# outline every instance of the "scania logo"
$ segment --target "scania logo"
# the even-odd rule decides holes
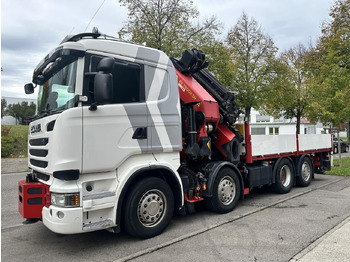
[[[31,134],[37,133],[41,132],[41,124],[38,124],[31,126],[30,133],[31,131]]]

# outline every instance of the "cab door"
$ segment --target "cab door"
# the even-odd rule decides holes
[[[124,160],[133,155],[148,152],[149,140],[148,112],[145,100],[144,75],[144,65],[137,63],[118,59],[114,59],[114,65],[111,73],[113,76],[113,97],[110,104],[102,105],[94,105],[93,82],[93,75],[87,73],[84,93],[88,94],[88,103],[83,108],[83,173],[109,171],[117,169]],[[90,72],[96,72],[97,66],[100,60],[105,57],[98,55],[91,55],[87,57]]]

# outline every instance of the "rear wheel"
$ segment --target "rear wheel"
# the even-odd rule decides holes
[[[301,158],[300,163],[301,163],[299,167],[298,173],[299,175],[296,179],[296,183],[298,186],[305,187],[309,186],[309,185],[311,182],[313,175],[313,168],[311,160],[307,157],[305,156]]]
[[[240,193],[240,182],[238,177],[236,173],[232,169],[228,168],[222,168],[219,172],[215,179],[213,187],[213,196],[205,199],[206,207],[211,210],[218,213],[226,213],[232,211],[236,205],[239,199]]]
[[[131,187],[125,199],[123,207],[123,227],[130,235],[143,238],[148,238],[153,237],[163,232],[170,222],[173,214],[174,206],[174,199],[172,191],[168,184],[164,180],[154,177],[151,177],[138,181],[135,185]]]
[[[284,158],[277,164],[277,165],[274,170],[275,182],[272,186],[273,190],[278,193],[284,194],[290,192],[293,186],[294,180],[294,174],[293,167],[291,163],[288,159]]]

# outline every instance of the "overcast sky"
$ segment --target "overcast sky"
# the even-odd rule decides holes
[[[117,0],[106,0],[88,27],[90,20],[103,2],[103,0],[88,1],[84,0],[1,0],[1,66],[3,70],[1,74],[1,89],[3,97],[24,97],[31,98],[35,96],[25,96],[23,89],[23,85],[30,82],[34,68],[46,54],[56,47],[66,35],[80,33],[85,31],[90,32],[95,25],[103,33],[115,36],[127,18],[127,11],[125,7],[120,6]],[[217,0],[193,0],[200,13],[199,20],[214,15],[225,25],[225,33],[235,24],[243,11],[249,16],[258,21],[265,33],[271,36],[280,51],[286,50],[300,43],[307,45],[310,41],[315,42],[319,36],[322,23],[328,19],[329,10],[332,4],[333,0]]]

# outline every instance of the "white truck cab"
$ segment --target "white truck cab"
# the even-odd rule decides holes
[[[40,62],[34,72],[33,83],[39,86],[37,117],[30,125],[29,144],[29,166],[38,181],[48,186],[51,194],[51,204],[42,208],[42,221],[53,232],[69,234],[119,226],[121,219],[117,215],[123,207],[120,204],[127,192],[124,189],[141,179],[143,175],[152,172],[155,177],[161,176],[168,180],[174,181],[173,194],[177,197],[176,202],[179,208],[183,205],[182,189],[180,179],[176,171],[180,165],[180,152],[182,148],[180,104],[175,71],[170,59],[161,51],[95,34],[82,34],[67,39]],[[159,212],[159,203],[154,203],[152,212]],[[151,227],[155,222],[148,222],[145,215],[145,223]],[[160,192],[156,192],[151,196],[162,197]],[[27,86],[26,91],[31,92],[32,86]],[[109,89],[102,85],[110,85]]]

